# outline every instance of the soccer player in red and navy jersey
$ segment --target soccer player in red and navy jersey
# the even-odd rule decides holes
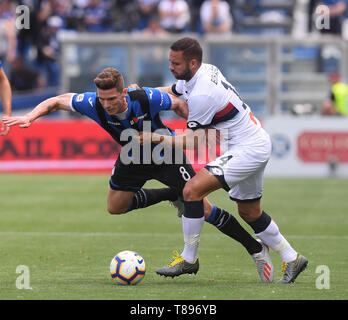
[[[257,237],[261,240],[263,244],[275,250],[283,260],[283,277],[277,283],[289,283],[294,282],[297,276],[306,268],[308,261],[305,257],[297,253],[281,233],[276,223],[261,207],[261,200],[263,189],[263,174],[271,154],[271,141],[268,134],[235,89],[216,66],[202,62],[203,51],[198,41],[192,38],[186,37],[175,41],[171,46],[169,56],[170,70],[178,81],[172,86],[159,88],[169,93],[181,96],[187,101],[189,112],[187,123],[187,134],[183,136],[169,137],[153,134],[141,137],[141,142],[145,143],[150,141],[183,148],[194,145],[194,132],[199,130],[204,133],[206,129],[212,128],[223,133],[222,140],[225,147],[224,154],[208,164],[186,183],[183,193],[185,208],[183,219],[184,240],[185,244],[182,253],[168,266],[157,271],[161,274],[166,275],[181,274],[188,270],[197,269],[198,262],[197,253],[199,238],[204,219],[202,199],[215,190],[222,188],[228,192],[231,199],[237,203],[239,214],[253,229]],[[259,273],[264,282],[271,281],[272,266],[264,259],[264,263],[257,262]],[[228,218],[219,212],[214,215],[210,215],[209,220],[216,225],[223,225]]]

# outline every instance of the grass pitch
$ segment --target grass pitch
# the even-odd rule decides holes
[[[348,180],[336,179],[266,179],[263,201],[263,209],[271,215],[293,247],[308,258],[310,267],[291,285],[264,284],[260,282],[254,263],[243,247],[208,224],[204,225],[199,249],[200,269],[196,276],[185,275],[174,279],[159,277],[154,270],[170,262],[172,249],[182,250],[183,244],[181,221],[167,202],[119,216],[109,215],[106,211],[106,195],[109,176],[103,175],[0,175],[1,214],[0,223],[0,300],[74,299],[157,300],[191,299],[196,300],[265,299],[316,300],[320,299],[335,300],[348,299],[348,203],[347,198]],[[117,252],[127,249],[135,250],[145,258],[147,270],[145,278],[137,286],[117,286],[109,276],[109,265],[112,258]],[[212,202],[236,215],[236,207],[223,190],[208,197]],[[270,252],[275,266],[275,283],[281,276],[281,259],[276,253]],[[29,274],[28,282],[24,283],[22,270],[17,267],[25,265]],[[150,182],[146,187],[161,187],[160,183]],[[244,227],[251,232],[251,228],[237,216]],[[327,272],[325,280],[321,265],[326,267]],[[18,289],[21,285],[29,288]],[[325,284],[326,288],[319,289]]]

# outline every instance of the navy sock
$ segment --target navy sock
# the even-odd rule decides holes
[[[248,223],[252,228],[256,234],[263,232],[269,225],[270,224],[272,219],[266,212],[262,211],[262,213],[260,217],[254,221]]]
[[[249,254],[259,253],[262,249],[261,244],[254,238],[239,224],[238,220],[231,215],[231,214],[224,210],[213,206],[212,214],[210,216],[206,221],[210,223],[223,233],[237,241],[241,243],[245,247]]]
[[[158,189],[141,189],[135,193],[131,204],[127,211],[128,212],[132,210],[137,209],[144,208],[153,205],[162,201],[174,201],[178,199],[178,195],[173,189],[169,188],[162,188]]]
[[[184,216],[187,218],[202,218],[204,215],[204,209],[203,200],[199,200],[201,201],[184,201],[184,205],[185,209],[184,212]]]

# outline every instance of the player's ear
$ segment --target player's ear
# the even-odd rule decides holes
[[[198,65],[198,61],[196,59],[192,59],[190,62],[190,67],[192,68],[196,68]]]

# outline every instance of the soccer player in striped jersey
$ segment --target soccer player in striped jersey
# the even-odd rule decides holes
[[[9,116],[11,116],[11,108],[12,92],[10,84],[8,79],[3,69],[2,62],[0,59],[0,99],[2,103],[4,111],[4,115]],[[6,126],[5,124],[1,122],[0,135],[3,136],[7,135],[9,133],[10,127]]]
[[[283,260],[283,277],[277,283],[287,283],[294,282],[299,273],[305,269],[308,263],[307,259],[296,252],[280,232],[276,223],[261,207],[261,200],[263,188],[263,177],[264,171],[271,154],[271,141],[269,136],[252,113],[249,107],[242,99],[236,90],[226,79],[218,68],[214,65],[202,63],[202,48],[195,39],[185,37],[172,44],[169,56],[170,70],[178,81],[172,86],[159,88],[162,90],[182,97],[187,101],[189,112],[187,123],[187,132],[186,136],[167,137],[156,134],[141,136],[141,143],[151,141],[172,146],[180,145],[183,149],[194,145],[193,140],[194,132],[200,129],[204,132],[207,128],[213,128],[224,133],[222,139],[226,149],[223,155],[208,164],[201,170],[186,184],[183,192],[185,209],[184,214],[184,231],[188,230],[184,235],[185,246],[180,256],[172,262],[170,266],[157,271],[162,274],[181,274],[186,269],[192,269],[198,264],[197,251],[201,229],[204,220],[202,199],[215,190],[222,188],[228,192],[231,199],[237,202],[239,215],[251,226],[257,236],[263,243],[277,252]],[[214,224],[223,223],[221,215],[212,214],[208,219]],[[258,265],[266,278],[268,277],[266,265]]]
[[[195,174],[182,149],[181,151],[181,163],[175,163],[175,150],[171,147],[171,163],[160,163],[161,153],[157,154],[154,149],[156,144],[151,145],[149,154],[142,146],[137,153],[135,148],[129,148],[131,139],[144,129],[146,120],[150,124],[149,133],[160,129],[163,135],[174,136],[173,131],[162,122],[158,113],[162,110],[173,110],[182,117],[187,118],[187,104],[183,100],[154,88],[146,88],[130,91],[124,87],[123,77],[115,68],[105,68],[94,81],[97,88],[97,92],[69,93],[48,99],[41,103],[25,116],[15,117],[4,117],[3,121],[9,126],[18,125],[23,128],[28,127],[38,118],[58,110],[76,111],[94,120],[110,134],[114,140],[122,146],[114,167],[109,183],[107,202],[108,211],[113,214],[125,213],[135,209],[146,207],[165,200],[178,201],[186,184]],[[267,249],[247,232],[234,217],[224,210],[212,205],[205,197],[202,201],[204,214],[208,220],[211,215],[220,217],[220,223],[214,224],[219,230],[242,244],[255,261],[260,265],[269,264],[268,279],[259,272],[262,282],[270,282],[273,278],[273,268]],[[156,189],[146,189],[142,188],[146,181],[155,179],[168,186],[168,188]],[[195,268],[186,271],[186,273],[197,273],[199,264],[195,264]],[[177,274],[168,274],[173,277]]]

